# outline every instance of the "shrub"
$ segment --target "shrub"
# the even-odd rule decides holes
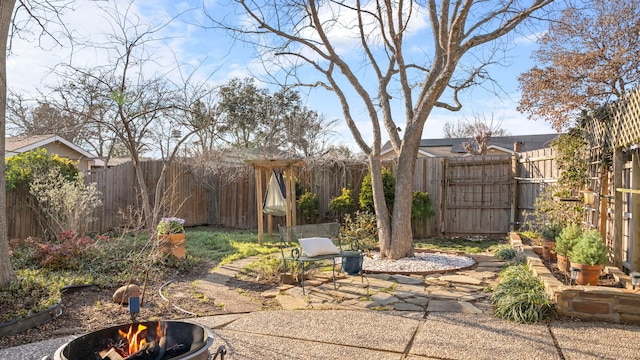
[[[555,240],[562,230],[562,225],[559,223],[556,222],[545,225],[542,231],[542,237],[545,239]]]
[[[555,307],[545,292],[543,282],[532,274],[525,265],[516,265],[505,268],[500,275],[500,282],[496,286],[490,300],[495,304],[494,313],[497,317],[521,323],[535,323],[547,318],[555,315]]]
[[[301,195],[297,201],[297,206],[302,218],[309,222],[315,222],[320,214],[320,205],[319,200],[316,194],[310,192],[306,192]]]
[[[560,255],[567,256],[572,249],[575,245],[582,232],[581,228],[575,224],[571,224],[562,229],[562,230],[556,239],[555,251]]]
[[[428,192],[424,192],[414,191],[413,196],[411,218],[414,219],[430,218],[434,216],[435,212],[433,211],[432,206],[431,200]]]
[[[378,231],[376,218],[374,214],[362,211],[357,211],[353,214],[348,214],[345,216],[344,223],[341,230],[342,234],[349,238],[357,240],[362,250],[370,250],[378,245]]]
[[[75,163],[68,159],[61,158],[57,155],[48,155],[45,149],[37,149],[9,157],[5,159],[6,173],[6,185],[8,190],[18,189],[22,188],[28,190],[35,176],[39,174],[47,176],[52,168],[57,168],[62,176],[69,181],[73,181],[78,174],[78,170]]]
[[[574,263],[593,265],[603,264],[608,261],[609,249],[603,241],[601,234],[596,230],[587,230],[578,238],[576,243],[573,247],[569,254],[569,260]]]
[[[364,178],[361,185],[359,200],[361,210],[366,211],[371,213],[375,213],[372,186],[372,176],[370,171]],[[382,173],[383,187],[385,202],[390,211],[391,211],[394,202],[395,194],[395,178],[388,169],[383,168]]]
[[[512,247],[508,246],[504,246],[497,249],[495,253],[494,257],[502,261],[508,261],[512,260],[517,257],[516,256],[516,252]]]
[[[70,230],[61,232],[58,236],[59,243],[38,243],[37,240],[32,238],[30,245],[36,247],[35,256],[38,266],[53,270],[62,270],[77,269],[82,258],[86,253],[91,251],[94,240],[85,234],[77,234]]]
[[[341,191],[341,195],[335,197],[330,200],[329,204],[329,208],[334,211],[341,214],[345,214],[352,213],[356,209],[355,203],[350,190],[344,187]]]
[[[102,205],[101,194],[94,183],[86,185],[83,177],[80,173],[71,180],[57,167],[51,167],[47,173],[34,172],[29,191],[37,202],[41,212],[45,232],[59,234],[66,230],[78,234],[84,232],[88,223],[96,219],[92,216],[94,209]]]

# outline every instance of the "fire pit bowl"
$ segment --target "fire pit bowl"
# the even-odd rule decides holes
[[[181,359],[204,360],[209,358],[208,350],[213,343],[213,335],[211,330],[198,324],[180,321],[151,321],[145,322],[119,325],[103,329],[83,335],[61,346],[54,354],[54,360],[66,360],[135,359],[166,360]],[[121,347],[127,347],[133,335],[123,336],[123,334],[132,333],[132,328],[139,333],[134,337],[144,340],[148,348],[155,347],[155,352],[149,350],[148,354],[130,352],[126,355],[103,355],[112,348]]]

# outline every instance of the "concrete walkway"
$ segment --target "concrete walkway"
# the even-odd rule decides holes
[[[212,352],[223,344],[228,352],[226,359],[473,359],[640,359],[640,327],[597,322],[553,321],[547,324],[523,325],[494,318],[486,288],[497,283],[497,274],[502,264],[489,256],[474,256],[478,264],[474,268],[441,275],[413,276],[391,275],[341,276],[336,290],[326,274],[317,276],[314,282],[306,282],[306,295],[299,286],[286,286],[274,291],[266,291],[263,296],[276,298],[284,310],[274,311],[255,311],[243,303],[236,305],[249,312],[191,319],[212,329],[215,337]],[[53,354],[58,347],[69,341],[68,337],[13,348],[0,350],[0,359],[17,359],[40,360],[44,356]],[[200,290],[217,294],[242,266],[231,264],[211,277]]]

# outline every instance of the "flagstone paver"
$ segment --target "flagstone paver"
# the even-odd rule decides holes
[[[440,276],[440,280],[454,283],[458,283],[475,285],[479,285],[483,282],[482,281],[473,277],[466,275],[445,275],[441,277]]]
[[[333,274],[330,270],[311,274],[305,280],[305,294],[299,284],[293,285],[281,285],[260,294],[265,298],[275,298],[282,308],[289,310],[306,309],[327,310],[380,309],[400,311],[407,314],[412,313],[425,314],[443,312],[455,312],[469,314],[492,314],[493,306],[490,300],[491,293],[484,290],[495,285],[498,280],[498,275],[505,263],[487,254],[472,254],[476,263],[473,267],[453,272],[422,275],[370,274],[348,276],[343,273],[336,273],[336,289],[333,284]],[[209,289],[224,285],[253,259],[226,265],[209,276]],[[232,299],[223,299],[230,304]]]

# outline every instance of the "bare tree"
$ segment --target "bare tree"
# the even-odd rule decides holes
[[[164,177],[168,166],[177,156],[180,148],[192,135],[208,124],[194,120],[192,109],[195,104],[211,92],[205,87],[192,83],[190,75],[173,82],[169,80],[171,72],[180,73],[178,64],[168,68],[159,67],[154,57],[155,44],[165,40],[157,34],[173,20],[157,25],[141,24],[135,14],[130,13],[132,5],[131,1],[125,9],[120,9],[117,5],[101,7],[106,18],[110,19],[115,33],[110,35],[108,42],[95,45],[98,49],[107,53],[106,62],[87,68],[70,65],[61,66],[56,74],[67,84],[55,89],[65,104],[97,129],[96,134],[102,134],[111,140],[109,154],[113,152],[116,145],[122,145],[131,157],[134,167],[143,210],[144,223],[149,231],[154,230],[161,211]],[[144,152],[155,152],[162,156],[164,165],[154,189],[155,197],[152,205],[149,187],[146,183],[142,166]],[[158,73],[159,68],[164,72]]]
[[[489,142],[493,136],[503,136],[507,135],[507,131],[501,127],[502,120],[495,120],[493,112],[489,120],[484,114],[476,114],[473,120],[465,119],[454,125],[448,122],[442,127],[446,138],[468,138],[470,139],[462,144],[465,149],[471,154],[476,155],[486,154]]]
[[[84,127],[85,123],[79,118],[57,107],[55,103],[49,102],[45,99],[34,101],[28,101],[22,94],[10,93],[10,97],[7,102],[7,132],[13,135],[21,135],[28,136],[53,134],[58,135],[65,139],[82,146],[83,139],[87,137]]]
[[[519,80],[522,94],[519,110],[529,113],[531,119],[542,119],[551,123],[556,130],[564,130],[574,125],[573,121],[579,118],[582,111],[592,111],[623,97],[628,91],[640,84],[640,59],[637,55],[640,51],[640,21],[640,2],[624,0],[591,0],[587,1],[573,1],[573,5],[564,10],[558,20],[552,23],[547,31],[539,40],[540,48],[534,54],[534,59],[538,65],[520,76]]]
[[[283,2],[231,1],[233,10],[244,20],[234,24],[221,8],[206,10],[213,23],[228,30],[243,40],[258,45],[262,59],[274,61],[269,66],[273,75],[272,65],[281,66],[284,82],[292,82],[296,85],[321,86],[335,93],[339,100],[345,120],[358,146],[366,154],[373,177],[372,184],[382,257],[395,259],[413,255],[413,247],[410,216],[412,201],[413,177],[417,154],[425,124],[434,106],[454,111],[460,110],[459,93],[486,78],[487,61],[479,47],[511,32],[520,24],[553,0],[542,0],[494,2],[480,2],[468,0],[415,2],[408,1],[343,2],[342,1],[284,1]],[[391,145],[398,155],[396,192],[392,215],[385,204],[382,180],[381,151],[382,125],[386,129]],[[365,113],[374,137],[370,144],[366,141],[355,120]],[[394,117],[394,105],[400,106],[405,124],[401,137],[397,121]],[[411,39],[417,42],[408,47],[409,37],[426,22],[431,34],[421,33]],[[310,77],[296,70],[304,68],[316,69],[320,76]],[[424,52],[414,58],[409,48],[419,48]],[[465,54],[475,55],[462,59]],[[458,67],[462,60],[466,66]]]

